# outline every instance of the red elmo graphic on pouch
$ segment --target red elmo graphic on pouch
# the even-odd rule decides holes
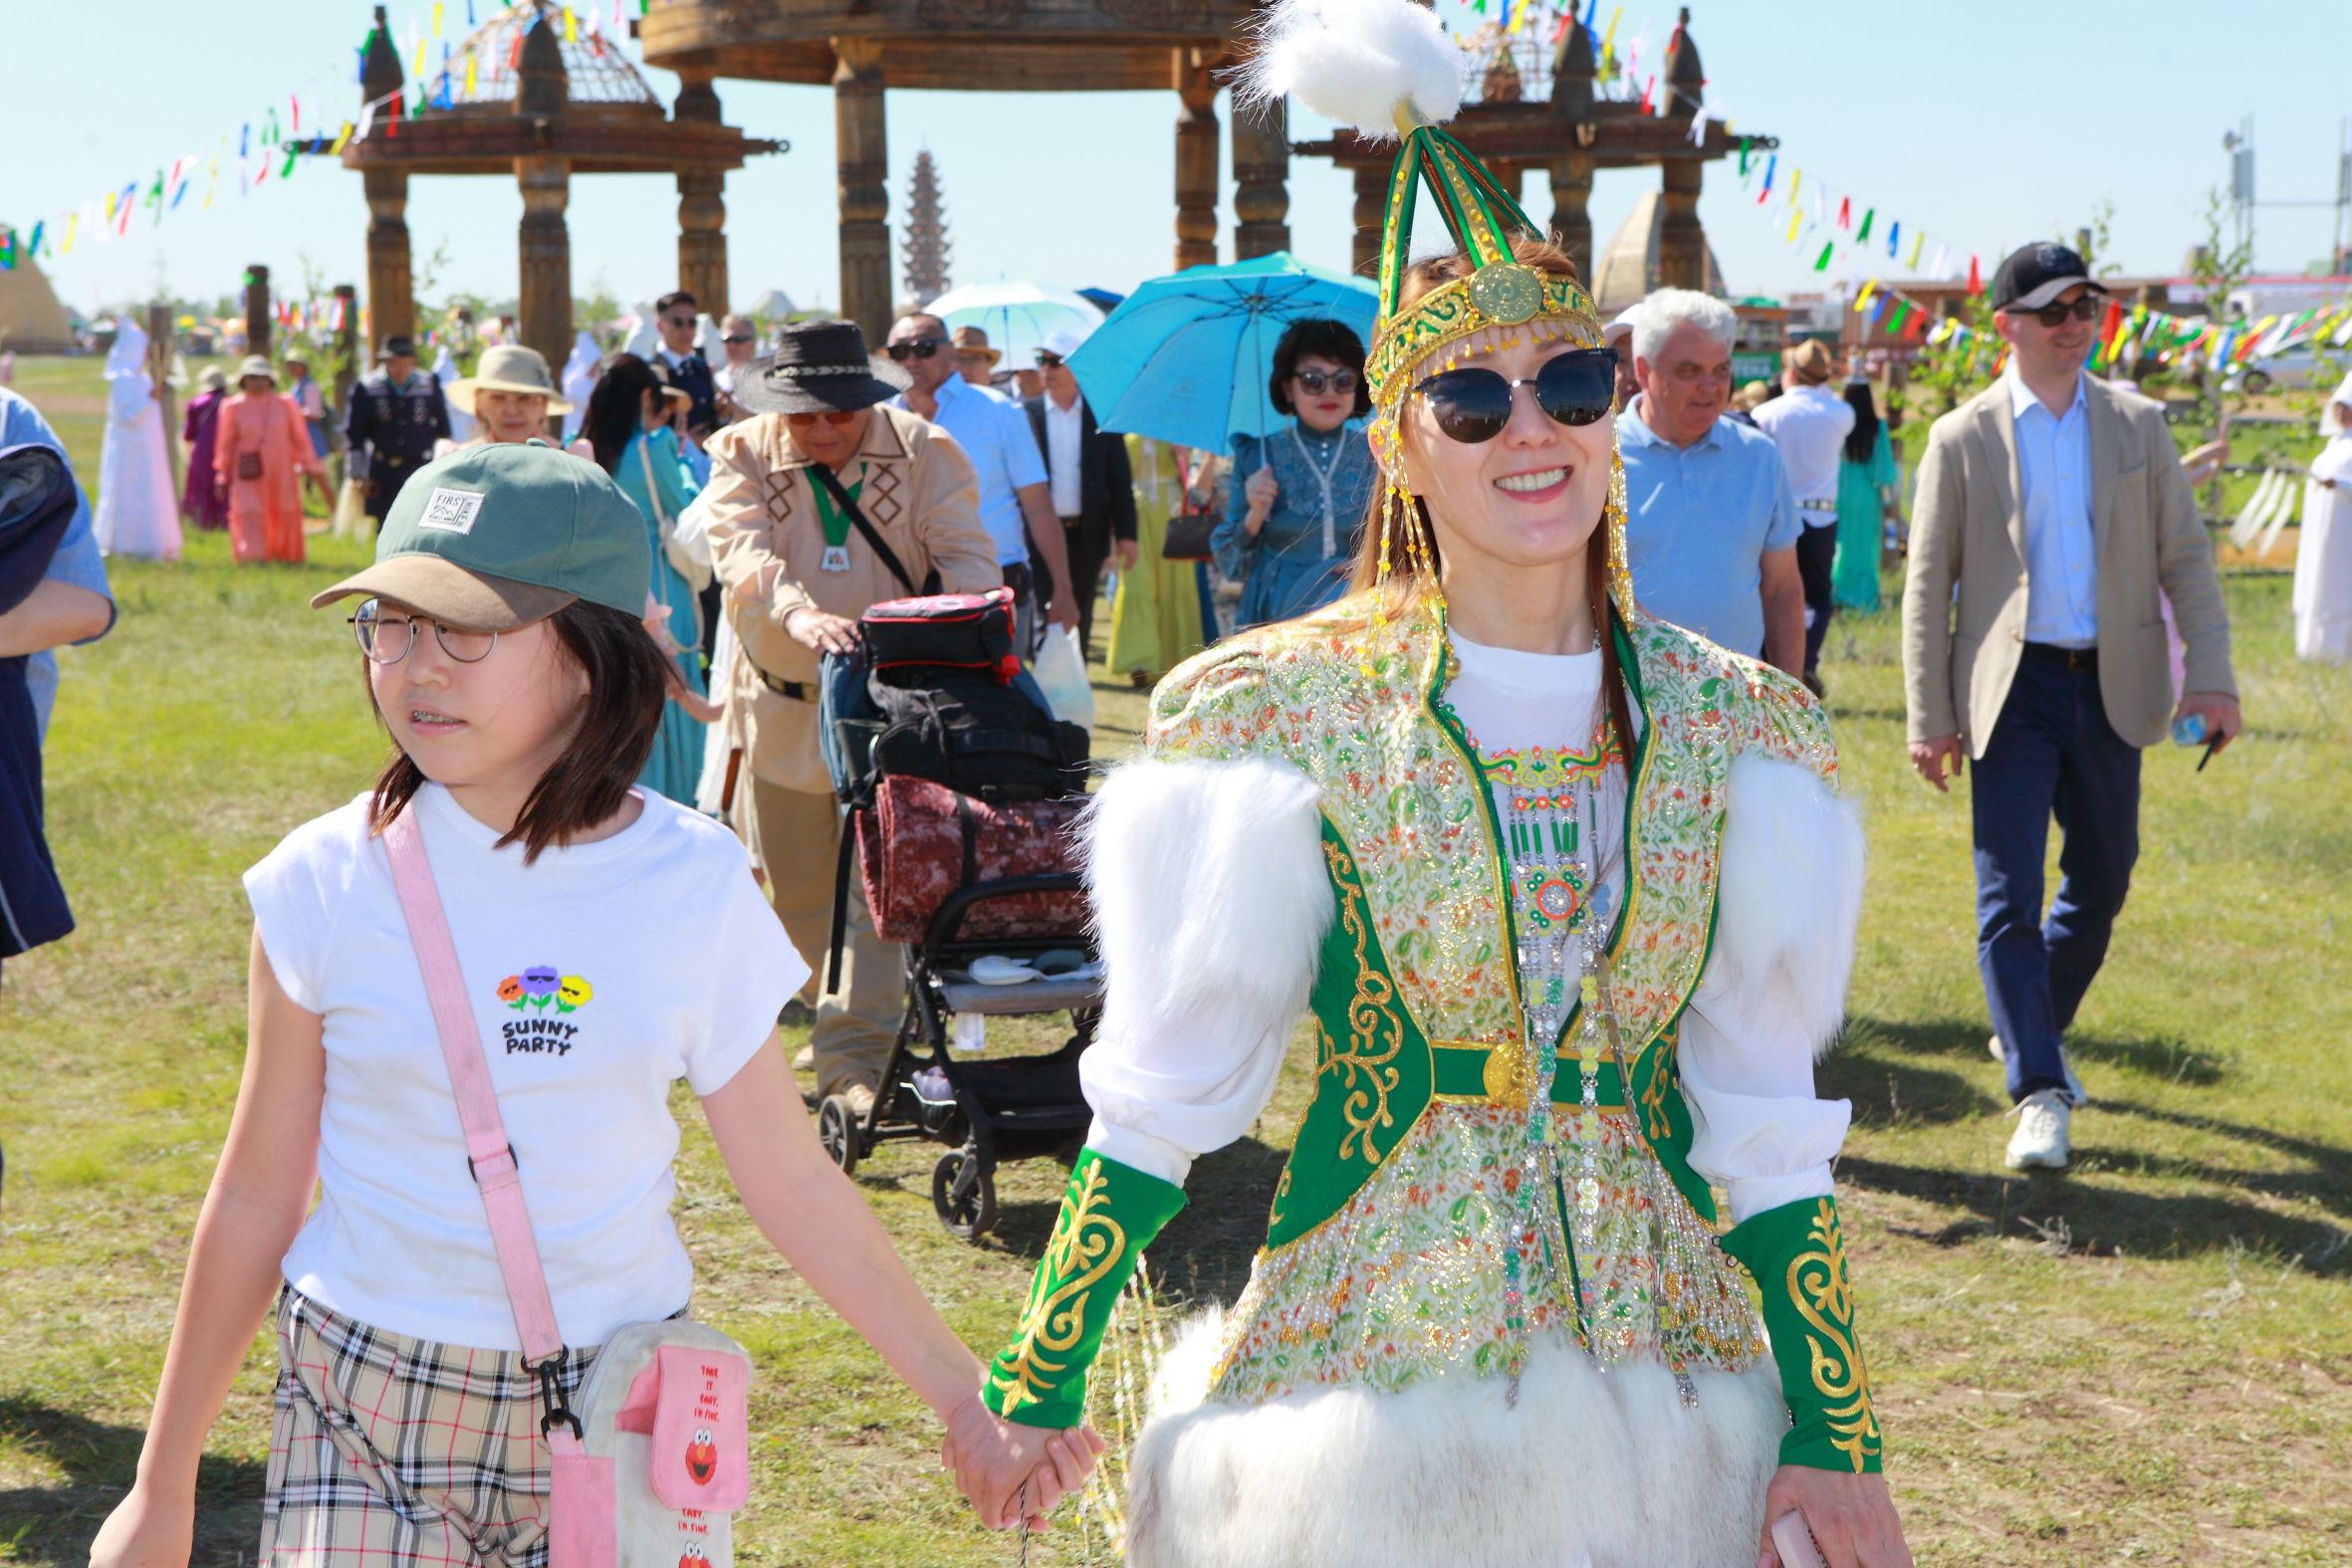
[[[696,1429],[684,1454],[685,1465],[690,1476],[697,1484],[708,1484],[714,1475],[718,1457],[713,1434],[709,1428]],[[692,1568],[692,1565],[682,1563],[680,1568]]]
[[[698,1544],[688,1544],[679,1559],[678,1568],[709,1568],[707,1556],[703,1547]]]

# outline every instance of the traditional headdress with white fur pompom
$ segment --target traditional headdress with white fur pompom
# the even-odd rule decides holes
[[[1430,10],[1409,0],[1279,0],[1264,15],[1257,52],[1237,76],[1236,98],[1247,106],[1294,96],[1306,108],[1375,139],[1398,136],[1380,255],[1379,312],[1365,373],[1375,406],[1369,436],[1389,479],[1380,514],[1385,536],[1394,510],[1410,506],[1402,486],[1397,420],[1406,397],[1432,357],[1488,329],[1528,327],[1542,337],[1594,348],[1604,343],[1593,300],[1570,279],[1524,265],[1513,258],[1514,237],[1544,235],[1475,154],[1440,126],[1462,107],[1462,54]],[[1400,307],[1417,202],[1424,183],[1474,270]],[[1629,615],[1634,602],[1623,543],[1622,472],[1612,476],[1608,506],[1608,544],[1614,597]],[[1423,560],[1422,528],[1407,531],[1408,547]],[[1384,572],[1389,553],[1384,538],[1379,553]]]

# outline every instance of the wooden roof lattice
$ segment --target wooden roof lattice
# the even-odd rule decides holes
[[[565,71],[568,109],[662,112],[660,101],[628,59],[598,30],[576,24],[568,38],[563,9],[551,0],[519,0],[475,28],[426,74],[420,86],[428,106],[449,113],[484,110],[509,112],[520,91],[522,49],[530,31],[543,23],[551,28]]]

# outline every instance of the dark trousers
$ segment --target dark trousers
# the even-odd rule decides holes
[[[1833,570],[1837,533],[1833,519],[1827,526],[1803,526],[1795,550],[1805,607],[1805,640],[1803,670],[1809,676],[1816,671],[1822,642],[1835,608],[1833,596]]]
[[[2069,669],[2029,653],[2020,663],[1987,748],[1972,772],[1973,842],[1978,899],[1980,969],[1992,1021],[2006,1049],[2007,1087],[2012,1099],[2065,1084],[2058,1044],[2105,957],[2115,919],[2124,903],[2137,850],[2141,753],[2114,733],[2105,715],[2096,671]],[[2047,829],[2054,814],[2062,834],[2059,889],[2044,922],[2041,909]]]
[[[1069,565],[1073,578],[1074,601],[1079,624],[1081,654],[1090,649],[1093,612],[1103,571],[1109,553],[1107,531],[1087,528],[1079,518],[1062,518],[1062,523]]]

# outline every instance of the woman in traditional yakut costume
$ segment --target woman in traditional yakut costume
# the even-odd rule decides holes
[[[1180,666],[1157,689],[1145,755],[1107,780],[1092,818],[1091,877],[1111,990],[1083,1080],[1096,1115],[1016,1337],[991,1365],[985,1398],[1004,1418],[1048,1431],[1079,1423],[1089,1363],[1138,1254],[1179,1207],[1190,1161],[1245,1134],[1266,1103],[1299,1012],[1315,1022],[1314,1086],[1250,1283],[1233,1309],[1192,1326],[1166,1359],[1128,1470],[1127,1561],[1145,1568],[1737,1568],[1773,1559],[1766,1521],[1801,1510],[1832,1568],[1910,1563],[1887,1491],[1829,1169],[1850,1110],[1813,1097],[1812,1058],[1838,1028],[1860,895],[1862,842],[1822,714],[1796,681],[1640,612],[1626,576],[1608,354],[1589,299],[1479,160],[1432,123],[1458,107],[1456,50],[1410,0],[1295,1],[1277,13],[1257,83],[1359,128],[1395,115],[1404,134],[1386,224],[1371,435],[1387,476],[1350,596],[1319,612],[1238,636]],[[1406,265],[1417,187],[1425,180],[1461,251]]]

